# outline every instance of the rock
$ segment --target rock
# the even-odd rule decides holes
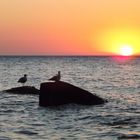
[[[17,87],[6,90],[5,91],[5,92],[19,94],[24,94],[22,95],[29,94],[38,95],[39,94],[39,90],[34,87],[30,86],[24,86],[20,87]]]
[[[103,99],[87,91],[73,85],[65,82],[59,81],[55,82],[50,82],[42,83],[40,87],[39,104],[41,106],[47,107],[48,106],[54,106],[66,104],[72,103],[76,104],[87,105],[95,105],[104,104],[106,101]]]

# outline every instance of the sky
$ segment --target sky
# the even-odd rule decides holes
[[[121,50],[127,51],[131,49],[132,50],[131,54],[140,55],[140,0],[0,0],[0,55],[117,55],[121,54]],[[128,49],[121,49],[125,47]]]

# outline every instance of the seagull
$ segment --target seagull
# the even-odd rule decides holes
[[[49,80],[57,82],[58,81],[60,81],[61,77],[60,71],[58,71],[58,74],[49,79]]]
[[[27,80],[27,75],[25,73],[23,78],[22,76],[18,81],[18,83],[22,83],[24,85]]]

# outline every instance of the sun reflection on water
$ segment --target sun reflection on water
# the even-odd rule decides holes
[[[124,63],[132,60],[133,58],[134,60],[134,56],[113,56],[112,59],[116,62],[120,63]]]

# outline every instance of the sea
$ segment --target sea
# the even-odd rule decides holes
[[[140,57],[131,58],[127,57],[116,57],[82,56],[0,56],[0,140],[140,140]],[[4,90],[20,86],[22,85],[16,81],[26,73],[28,76],[28,81],[24,84],[28,86],[33,86],[39,89],[41,83],[49,81],[47,80],[58,73],[56,72],[61,71],[62,76],[61,80],[67,82],[84,89],[103,98],[108,100],[108,102],[102,105],[96,105],[88,106],[72,104],[65,105],[54,107],[39,107],[39,99],[38,95],[20,95],[4,92]]]

